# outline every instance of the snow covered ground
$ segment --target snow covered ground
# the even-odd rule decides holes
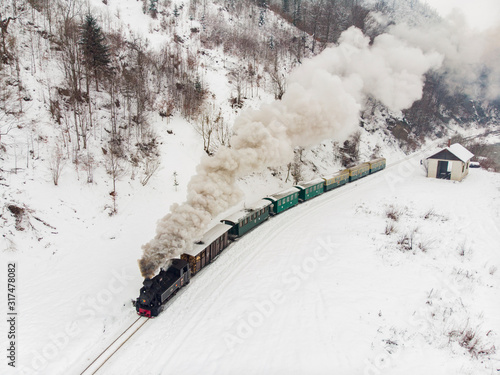
[[[325,374],[329,373],[352,374],[492,374],[500,368],[500,356],[492,348],[499,348],[500,309],[500,175],[474,169],[462,184],[425,178],[417,156],[388,168],[382,172],[318,197],[270,220],[226,249],[216,261],[193,279],[190,285],[177,295],[158,318],[151,321],[126,344],[99,373],[106,374],[201,374]],[[44,234],[37,261],[33,251],[4,252],[5,261],[17,260],[19,268],[19,368],[12,372],[2,360],[1,374],[77,374],[136,317],[130,300],[137,295],[141,280],[135,261],[140,255],[140,245],[153,235],[154,221],[162,211],[151,204],[151,197],[134,197],[111,222],[92,211],[77,213],[90,228],[59,239],[56,235]],[[50,224],[61,229],[72,207],[57,206],[61,219]]]
[[[179,372],[189,374],[295,374],[360,373],[409,374],[489,374],[500,367],[499,354],[483,354],[498,345],[500,295],[498,266],[499,262],[500,176],[474,170],[462,184],[426,179],[414,159],[399,170],[414,168],[406,181],[396,167],[313,200],[273,219],[226,250],[217,262],[201,273],[152,325],[148,327],[105,369],[105,373],[116,374],[137,372],[151,374]],[[385,235],[391,205],[401,212],[392,234]],[[467,347],[462,337],[470,329],[478,341]],[[414,232],[412,246],[398,243],[401,238]]]

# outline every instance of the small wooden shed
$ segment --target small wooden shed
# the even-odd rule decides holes
[[[428,177],[452,180],[461,181],[468,175],[470,160],[474,155],[460,144],[456,143],[442,150],[427,158],[428,164]]]

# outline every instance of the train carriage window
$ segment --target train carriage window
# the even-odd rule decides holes
[[[241,222],[239,223],[240,229],[243,225],[243,222]]]

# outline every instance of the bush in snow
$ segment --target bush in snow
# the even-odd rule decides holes
[[[386,217],[394,221],[398,221],[402,213],[402,212],[398,207],[397,209],[394,205],[390,205],[386,210]]]

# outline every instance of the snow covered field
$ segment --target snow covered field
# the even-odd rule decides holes
[[[417,157],[317,198],[272,219],[226,249],[216,261],[201,273],[169,303],[164,312],[138,332],[100,371],[104,374],[263,374],[423,374],[493,374],[500,368],[500,357],[492,348],[499,348],[500,265],[500,175],[474,169],[463,183],[426,179]],[[77,374],[135,318],[135,311],[129,301],[137,295],[141,280],[135,261],[139,256],[141,243],[153,234],[154,220],[147,211],[147,199],[127,205],[126,214],[118,215],[111,231],[103,225],[91,239],[84,231],[66,239],[68,251],[53,262],[46,262],[47,252],[41,251],[39,262],[24,257],[22,252],[7,254],[6,260],[17,260],[19,267],[19,362],[23,367],[12,373],[2,361],[2,373]]]

